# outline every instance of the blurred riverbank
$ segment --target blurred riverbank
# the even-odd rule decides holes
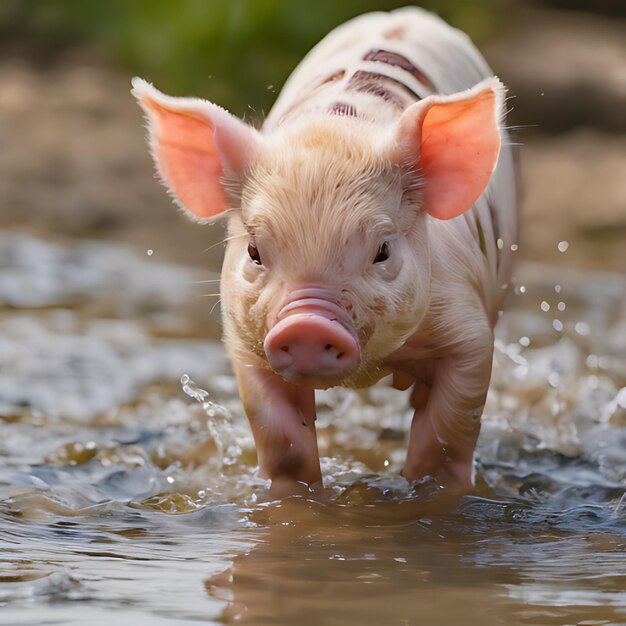
[[[0,50],[0,144],[0,228],[54,237],[93,238],[125,242],[141,253],[151,249],[156,259],[219,269],[222,245],[213,246],[224,235],[221,227],[200,227],[185,221],[153,178],[152,164],[145,145],[141,114],[129,92],[132,69],[116,66],[102,46],[84,40],[72,42],[48,54],[41,41],[5,43]],[[620,17],[552,9],[524,2],[510,5],[506,20],[495,28],[481,47],[493,68],[510,88],[513,130],[513,140],[521,143],[525,191],[519,259],[589,269],[622,271],[626,266],[626,141],[626,21]],[[263,120],[260,105],[268,96],[266,91],[250,98],[248,119]],[[201,97],[218,98],[211,86],[225,80],[209,78],[208,71]],[[277,74],[269,90],[276,92],[285,76]],[[569,244],[565,253],[556,247],[563,240]],[[197,63],[211,67],[211,60],[198,59]]]

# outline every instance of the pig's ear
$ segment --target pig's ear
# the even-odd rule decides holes
[[[171,97],[164,95],[144,80],[134,77],[132,91],[146,115],[152,154],[158,171],[163,181],[180,205],[198,220],[215,217],[228,209],[230,205],[224,181],[235,182],[255,156],[258,148],[259,136],[255,130],[217,105],[200,99]]]
[[[430,96],[408,108],[400,118],[395,137],[395,155],[409,171],[408,176],[416,175],[422,195],[422,208],[433,217],[444,220],[454,218],[469,210],[487,186],[498,159],[501,138],[499,129],[504,113],[503,109],[505,89],[498,79],[494,77],[485,80],[469,90],[448,96]]]

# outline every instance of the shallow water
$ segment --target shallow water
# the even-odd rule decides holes
[[[580,275],[531,266],[520,267],[510,307],[499,325],[494,375],[479,445],[477,490],[473,495],[454,499],[429,480],[410,486],[399,475],[410,417],[404,394],[382,385],[360,393],[332,390],[319,395],[319,435],[325,484],[306,497],[270,502],[265,481],[256,477],[254,449],[222,349],[203,332],[213,300],[198,297],[217,290],[208,272],[163,265],[109,245],[85,243],[70,248],[15,235],[0,240],[0,624],[182,624],[186,623],[313,624],[626,624],[626,284],[616,275]]]

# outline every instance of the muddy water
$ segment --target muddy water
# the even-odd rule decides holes
[[[410,417],[403,394],[383,385],[361,393],[332,390],[319,396],[320,445],[325,482],[305,497],[270,502],[264,481],[256,477],[254,449],[220,344],[206,339],[208,323],[218,332],[212,297],[199,297],[217,291],[210,273],[160,264],[156,255],[139,256],[104,244],[58,245],[14,235],[0,240],[0,624],[131,624],[240,623],[278,625],[411,624],[626,624],[626,324],[624,279],[615,275],[577,275],[530,266],[520,267],[509,309],[499,325],[494,377],[478,451],[478,487],[473,495],[454,499],[429,480],[411,486],[398,476]]]

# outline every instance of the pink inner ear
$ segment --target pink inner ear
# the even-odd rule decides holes
[[[495,111],[496,95],[492,89],[486,89],[471,97],[457,101],[435,103],[426,111],[421,130],[420,166],[425,178],[423,209],[437,219],[451,219],[469,210],[488,184],[499,154],[500,140]]]
[[[220,182],[223,172],[220,156],[215,144],[214,127],[208,120],[193,112],[176,111],[169,109],[152,99],[144,101],[155,118],[153,146],[157,162],[166,181],[184,206],[192,213],[201,219],[214,216],[229,208],[229,204]]]

